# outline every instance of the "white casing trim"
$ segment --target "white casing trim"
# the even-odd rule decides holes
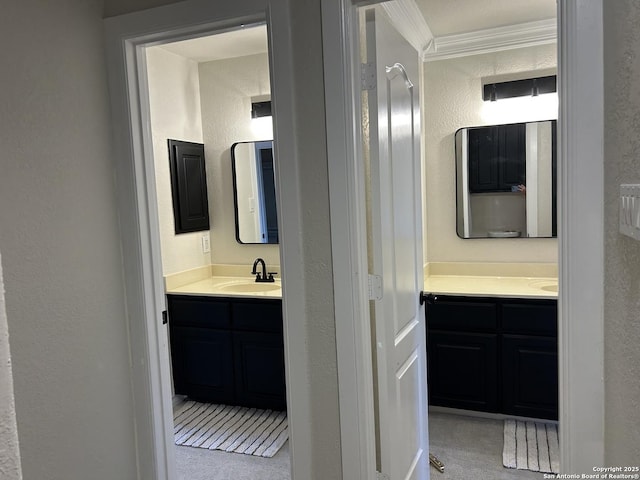
[[[326,117],[332,251],[334,279],[334,292],[339,392],[343,479],[375,479],[376,458],[371,339],[369,311],[366,221],[365,179],[360,140],[361,124],[360,120],[361,104],[360,97],[361,77],[359,52],[357,12],[349,0],[322,0],[323,51],[332,53],[324,56]]]
[[[394,0],[396,1],[382,3],[381,5],[389,17],[393,25],[418,52],[423,52],[428,48],[434,37],[415,0]]]
[[[291,468],[294,479],[310,478],[312,469],[310,395],[308,380],[308,342],[305,318],[307,310],[303,255],[299,239],[302,219],[298,162],[295,137],[291,24],[289,0],[237,0],[233,2],[212,2],[208,0],[187,0],[182,2],[111,18],[105,20],[107,55],[114,141],[114,152],[123,256],[130,348],[139,479],[172,480],[176,478],[173,448],[172,407],[167,332],[160,319],[164,303],[155,184],[148,112],[148,92],[146,88],[144,48],[148,45],[209,34],[244,23],[266,20],[268,24],[274,116],[274,138],[282,169],[278,169],[278,220],[280,228],[280,254],[283,279],[283,302],[287,397],[291,451]]]
[[[591,473],[594,466],[604,465],[604,210],[604,142],[603,23],[602,2],[574,0],[558,1],[560,33],[558,48],[559,114],[559,250],[559,369],[560,395],[559,404],[561,473]]]
[[[423,61],[429,61],[440,60],[499,51],[553,43],[557,41],[557,23],[555,18],[552,19],[530,22],[495,28],[479,30],[471,32],[436,37],[428,49],[423,51]]]

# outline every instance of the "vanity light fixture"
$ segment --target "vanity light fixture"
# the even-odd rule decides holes
[[[261,102],[252,102],[251,118],[255,119],[256,118],[272,116],[271,105],[271,101],[265,101]]]
[[[556,75],[540,77],[527,79],[485,84],[483,87],[483,101],[494,101],[507,98],[526,96],[536,96],[549,93],[555,93],[557,89]]]

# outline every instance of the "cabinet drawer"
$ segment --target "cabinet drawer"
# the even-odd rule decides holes
[[[555,301],[548,302],[539,302],[532,303],[504,303],[502,306],[502,330],[507,333],[540,335],[547,336],[557,336],[557,305]]]
[[[235,301],[232,305],[232,321],[234,330],[245,330],[252,331],[281,333],[283,329],[282,304],[281,300],[263,301],[265,300],[252,300]]]
[[[209,297],[184,296],[168,295],[168,311],[171,324],[215,328],[230,328],[230,307],[229,302],[219,300]]]
[[[436,296],[427,303],[426,311],[427,325],[429,329],[456,330],[481,331],[494,331],[497,327],[497,306],[495,302],[490,302],[479,300],[467,299],[456,299],[456,297],[448,297]]]

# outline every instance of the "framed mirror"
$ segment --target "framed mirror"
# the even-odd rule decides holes
[[[557,147],[556,120],[461,128],[455,134],[456,170],[456,227],[458,236],[462,238],[544,238],[557,236]]]
[[[273,147],[273,140],[250,142],[238,142],[232,145],[231,152],[234,194],[234,200],[236,231],[236,238],[239,243],[246,244],[278,244],[278,232],[275,185]]]

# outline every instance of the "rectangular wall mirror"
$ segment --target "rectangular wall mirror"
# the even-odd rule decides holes
[[[231,150],[236,230],[236,238],[239,243],[246,244],[278,244],[278,233],[273,150],[273,141],[260,141],[258,142],[239,142],[232,145]]]
[[[557,187],[556,120],[462,128],[455,133],[457,216],[457,235],[462,238],[513,238],[524,237],[533,238],[556,237],[557,211],[556,205]]]

